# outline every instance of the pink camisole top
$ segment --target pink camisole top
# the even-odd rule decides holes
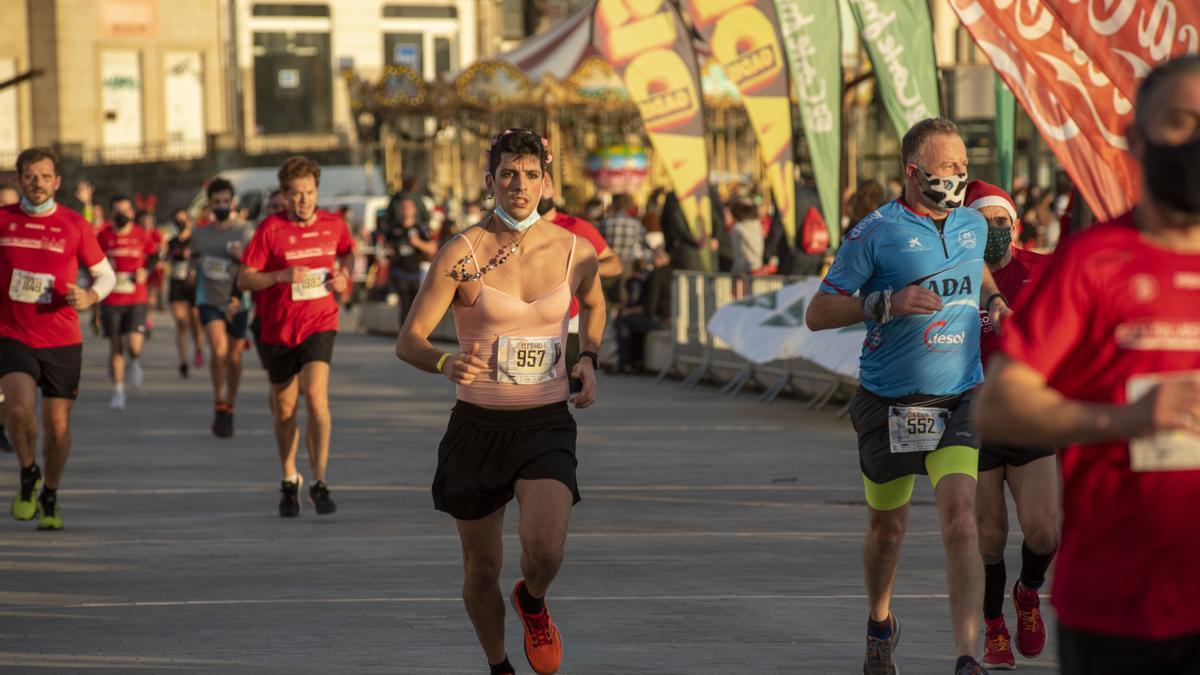
[[[565,365],[565,351],[567,340],[568,314],[572,293],[570,288],[575,242],[574,237],[562,283],[541,297],[528,302],[487,285],[483,276],[480,280],[480,293],[472,306],[452,305],[460,351],[469,354],[473,345],[480,344],[477,356],[490,366],[471,385],[457,387],[457,399],[486,408],[529,408],[566,401],[570,393]],[[478,269],[479,263],[469,238],[463,236],[470,248],[470,256]]]

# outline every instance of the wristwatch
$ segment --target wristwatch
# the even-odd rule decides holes
[[[599,370],[598,363],[598,357],[597,353],[590,351],[584,351],[579,354],[580,359],[586,357],[591,359],[593,363],[593,370]]]

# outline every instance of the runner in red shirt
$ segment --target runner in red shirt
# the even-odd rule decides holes
[[[1128,135],[1131,152],[1142,164],[1145,192],[1134,212],[1070,238],[1031,287],[1017,302],[1011,325],[1003,326],[1001,352],[993,358],[977,409],[977,426],[988,441],[1061,446],[1063,528],[1052,597],[1059,621],[1060,664],[1064,674],[1193,673],[1200,660],[1200,577],[1196,573],[1200,542],[1195,533],[1195,515],[1200,503],[1200,262],[1200,57],[1190,56],[1157,67],[1139,88],[1134,122]]]
[[[325,482],[331,427],[328,399],[329,370],[338,326],[338,305],[334,295],[345,294],[349,286],[347,271],[353,263],[354,245],[345,222],[336,215],[316,209],[320,170],[317,162],[299,155],[285,160],[279,171],[279,182],[285,193],[286,209],[267,218],[259,226],[242,257],[236,283],[243,290],[254,291],[254,303],[260,320],[259,351],[268,372],[276,438],[283,471],[282,496],[279,507],[281,517],[299,516],[299,492],[302,482],[295,465],[299,437],[295,414],[300,392],[305,394],[308,416],[306,443],[315,482],[310,488],[310,499],[319,515],[337,511]]]
[[[116,285],[101,307],[101,320],[104,336],[110,340],[110,371],[114,387],[109,409],[124,410],[126,403],[125,379],[126,371],[126,351],[129,357],[128,370],[130,384],[135,387],[142,386],[143,374],[140,362],[146,331],[149,274],[155,263],[158,248],[150,233],[134,222],[135,213],[132,201],[128,196],[117,194],[110,199],[111,222],[97,236],[101,248],[112,264],[116,275]]]
[[[985,625],[985,651],[982,665],[986,668],[1009,669],[1016,666],[1003,609],[1007,578],[1004,553],[1008,537],[1008,512],[1004,490],[1006,480],[1013,495],[1024,540],[1020,577],[1012,589],[1017,621],[1017,649],[1024,657],[1033,658],[1043,651],[1047,637],[1038,594],[1057,545],[1058,500],[1056,467],[1052,447],[1008,447],[985,440],[981,446],[976,497],[976,519],[985,574],[983,609]],[[979,180],[969,183],[964,204],[980,212],[988,222],[988,236],[983,256],[1001,293],[1010,301],[1017,297],[1049,258],[1044,255],[1013,247],[1013,238],[1020,225],[1014,201],[1003,189]],[[999,340],[987,312],[981,310],[981,358],[985,367]]]
[[[23,196],[19,205],[0,208],[0,385],[6,396],[6,423],[21,466],[20,484],[10,512],[18,521],[39,517],[38,529],[59,530],[63,526],[56,495],[70,450],[70,413],[78,390],[82,361],[82,337],[77,313],[99,302],[112,290],[115,279],[110,265],[97,244],[90,225],[79,214],[55,203],[54,195],[61,185],[57,157],[46,148],[30,148],[18,155],[17,168]],[[46,469],[44,478],[35,458],[38,427],[36,389],[42,390],[43,459]],[[90,290],[75,286],[81,262],[95,278]]]
[[[623,262],[608,245],[598,229],[589,221],[563,213],[556,207],[557,192],[551,174],[547,171],[544,192],[538,203],[538,212],[545,219],[588,241],[596,251],[599,259],[599,273],[602,281],[620,278],[624,270]],[[566,347],[565,362],[568,368],[573,367],[579,356],[579,301],[572,296],[569,312],[568,338]]]

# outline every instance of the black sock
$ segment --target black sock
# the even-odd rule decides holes
[[[983,606],[983,614],[986,619],[994,619],[1003,617],[1003,607],[1006,588],[1006,567],[1003,557],[997,563],[985,564],[985,584]]]
[[[54,489],[43,487],[40,498],[43,503],[49,505],[56,503],[56,497],[57,491]]]
[[[969,665],[978,665],[978,663],[973,657],[968,655],[964,655],[957,658],[955,670],[957,670]]]
[[[1054,551],[1044,555],[1040,555],[1031,550],[1027,543],[1022,544],[1022,566],[1020,574],[1020,580],[1023,586],[1031,590],[1037,590],[1044,584],[1045,574],[1054,557]]]
[[[527,585],[522,583],[518,591],[518,602],[522,611],[528,614],[538,614],[542,612],[544,608],[544,598],[536,598],[529,593]]]
[[[40,469],[36,462],[29,466],[21,469],[21,477],[24,479],[35,479],[41,475]]]
[[[867,633],[870,637],[881,640],[885,640],[891,638],[893,631],[892,621],[890,616],[881,621],[876,621],[869,616],[868,621]]]
[[[498,664],[489,664],[490,670],[490,675],[512,675],[515,673],[515,669],[511,664],[507,656],[506,656],[502,662]]]

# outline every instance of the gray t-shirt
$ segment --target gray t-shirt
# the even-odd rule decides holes
[[[197,272],[196,304],[212,306],[223,310],[228,306],[237,274],[240,255],[251,236],[250,228],[244,224],[236,224],[227,229],[220,229],[214,225],[193,229],[190,246]]]

